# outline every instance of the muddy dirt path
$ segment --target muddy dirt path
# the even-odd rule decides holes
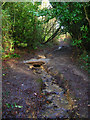
[[[54,54],[50,57],[48,58],[51,58],[50,65],[51,67],[52,65],[54,69],[51,71],[57,71],[57,74],[55,75],[57,83],[58,83],[60,87],[62,87],[67,90],[66,94],[68,94],[73,98],[74,102],[74,103],[76,106],[75,110],[78,115],[78,117],[83,118],[88,118],[88,90],[87,91],[88,87],[88,75],[84,72],[79,69],[78,65],[72,61],[71,56],[72,58],[72,51],[70,49],[66,49],[67,48],[51,53]],[[83,105],[83,110],[82,108]]]
[[[3,112],[3,118],[45,118],[43,117],[50,118],[74,118],[72,117],[81,118],[88,118],[88,97],[87,92],[88,82],[88,78],[87,74],[79,69],[77,65],[71,60],[72,50],[68,48],[57,50],[56,51],[54,47],[53,49],[45,50],[38,51],[33,54],[27,54],[24,53],[20,59],[11,59],[4,61],[3,62],[3,103],[3,108],[2,106]],[[29,65],[25,64],[22,63],[23,60],[28,60],[32,58],[38,58],[38,54],[40,56],[44,56],[51,60],[45,65],[39,66],[35,66],[31,68],[30,67]],[[82,108],[83,105],[83,110]]]

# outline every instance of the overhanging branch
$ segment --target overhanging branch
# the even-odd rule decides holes
[[[86,17],[86,18],[89,24],[89,28],[90,26],[90,19],[88,17],[87,12],[85,7],[84,5],[84,9]]]
[[[50,38],[49,36],[49,38],[46,42],[42,43],[44,44],[50,41],[55,37],[56,37],[56,36],[58,32],[61,28],[61,25]]]

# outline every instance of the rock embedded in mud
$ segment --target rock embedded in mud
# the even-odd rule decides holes
[[[61,88],[55,84],[51,85],[48,86],[50,87],[46,87],[46,91],[51,92],[59,92],[59,93],[63,91],[62,88]]]
[[[52,84],[51,82],[46,82],[45,80],[45,85],[48,86]]]
[[[50,59],[46,59],[43,58],[39,59],[32,59],[24,61],[22,62],[24,63],[31,64],[35,64],[33,65],[38,64],[40,65],[48,63]]]
[[[54,96],[53,93],[51,96],[50,94],[47,98],[47,100],[52,100]]]
[[[63,118],[67,118],[68,116],[67,110],[62,109],[62,108],[56,111],[55,112],[54,108],[50,108],[52,109],[48,109],[45,111],[43,111],[42,116],[46,118],[54,119],[58,117]]]
[[[43,55],[38,55],[38,58],[36,59],[45,58],[43,59],[47,58]]]

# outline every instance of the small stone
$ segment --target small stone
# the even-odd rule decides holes
[[[51,84],[49,82],[45,82],[45,85],[48,86]]]
[[[34,93],[35,96],[37,96],[37,93]]]
[[[21,86],[24,86],[24,84],[21,84]]]
[[[54,95],[49,95],[47,99],[49,100],[53,100],[52,99]]]
[[[46,57],[43,55],[38,55],[38,59],[43,58],[45,59]]]

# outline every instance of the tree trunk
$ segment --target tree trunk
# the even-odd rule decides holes
[[[87,20],[89,24],[89,28],[90,26],[90,20],[87,13],[85,6],[84,7],[85,15]]]

